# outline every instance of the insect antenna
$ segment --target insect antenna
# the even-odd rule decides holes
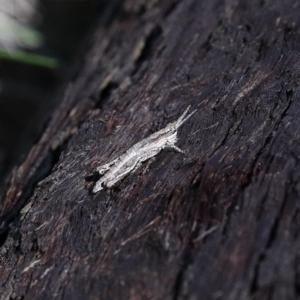
[[[178,128],[192,116],[197,110],[192,111],[189,115],[186,116],[186,115],[188,112],[191,106],[190,104],[187,108],[177,121],[176,124],[176,128]]]

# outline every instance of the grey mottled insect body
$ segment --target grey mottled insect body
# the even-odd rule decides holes
[[[92,191],[95,193],[101,190],[105,187],[110,188],[113,186],[131,172],[135,170],[145,161],[155,156],[161,151],[166,148],[173,149],[182,153],[184,152],[174,144],[177,142],[177,132],[179,127],[194,114],[196,110],[187,115],[190,105],[180,117],[178,120],[169,124],[164,128],[156,132],[134,145],[122,155],[108,163],[97,168],[97,172],[101,175],[103,175],[96,183]]]

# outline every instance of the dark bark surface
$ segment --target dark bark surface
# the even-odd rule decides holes
[[[300,111],[300,37],[298,1],[218,1],[129,1],[112,3],[110,9],[116,14],[104,25],[100,22],[82,69],[61,106],[57,110],[43,137],[14,175],[2,206],[2,240],[0,262],[1,299],[216,299],[300,299],[299,215],[300,139],[299,119]],[[87,180],[97,166],[123,153],[132,145],[178,118],[189,104],[198,112],[180,128],[178,146],[185,150],[185,154],[164,151],[124,179],[112,190],[91,194]],[[58,161],[47,178],[34,185],[41,162],[51,155],[53,149],[61,149]]]

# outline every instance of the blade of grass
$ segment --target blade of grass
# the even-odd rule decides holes
[[[0,59],[12,60],[17,61],[28,64],[36,65],[54,69],[59,67],[60,63],[58,59],[41,55],[37,54],[24,52],[16,50],[9,50],[1,49],[0,47]]]

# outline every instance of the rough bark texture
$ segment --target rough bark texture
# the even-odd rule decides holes
[[[100,22],[82,69],[64,101],[37,147],[40,152],[32,152],[13,177],[2,210],[2,242],[0,264],[1,299],[177,299],[300,299],[299,213],[300,145],[299,117],[300,113],[300,51],[299,2],[294,0],[238,1],[233,0],[141,1],[127,0],[123,2],[112,1],[99,20],[109,13],[114,16],[104,24]],[[97,166],[121,154],[132,145],[179,117],[189,104],[198,112],[179,129],[179,147],[186,150],[185,154],[164,151],[127,177],[114,189],[94,194],[89,191],[91,176]],[[36,184],[33,194],[29,194],[41,162],[51,155],[51,149],[62,149],[58,161],[47,178]],[[63,148],[58,147],[67,139]]]

